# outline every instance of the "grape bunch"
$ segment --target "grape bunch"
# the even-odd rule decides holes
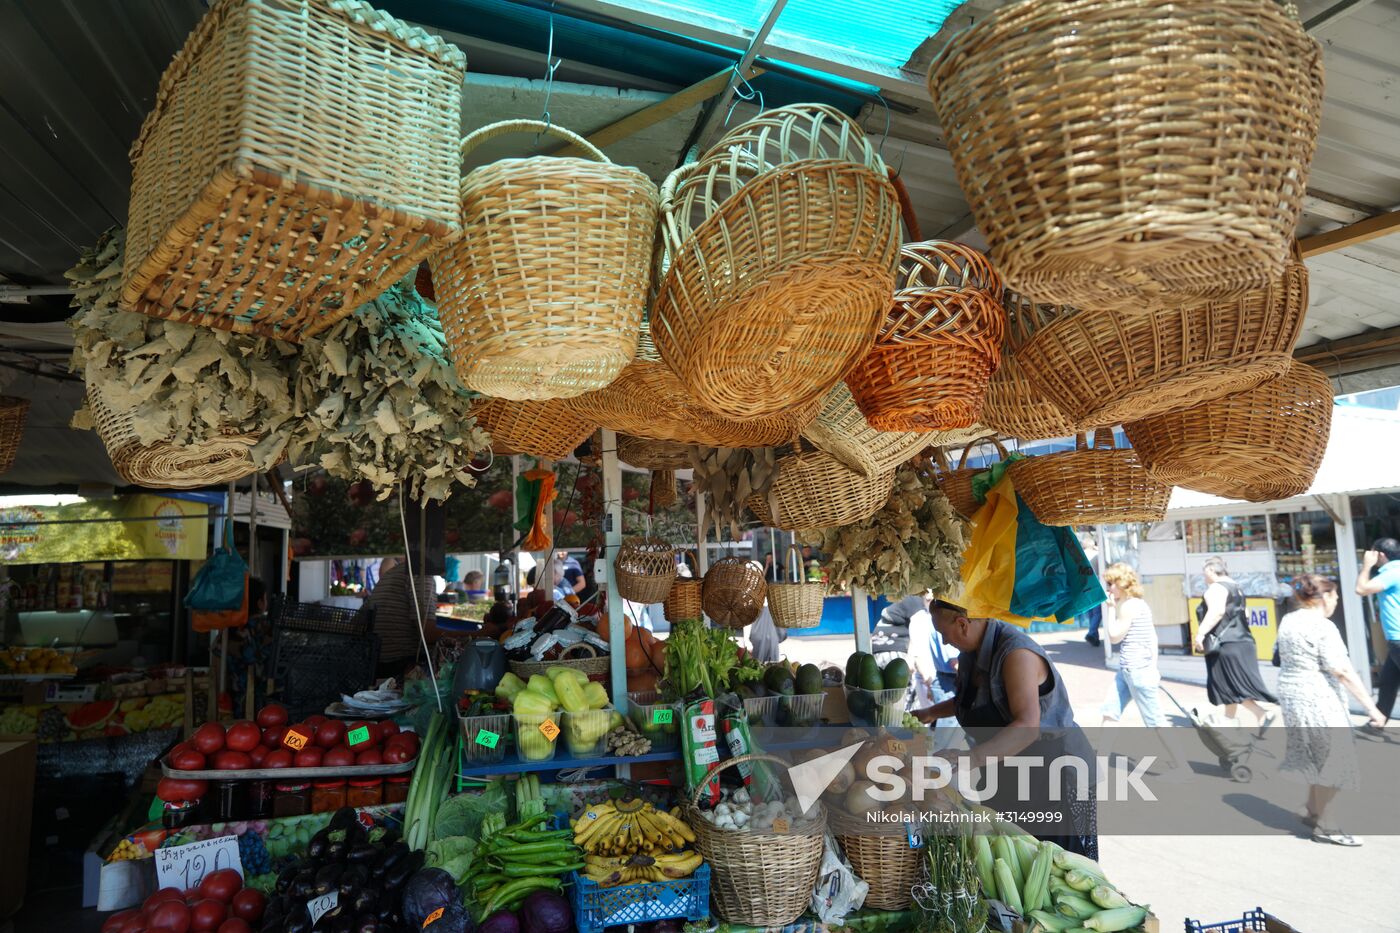
[[[38,717],[37,735],[40,741],[54,741],[63,739],[70,730],[64,714],[59,708],[50,706],[44,709]]]
[[[260,835],[250,829],[239,836],[239,851],[245,877],[253,875],[260,875],[272,871],[271,857]]]

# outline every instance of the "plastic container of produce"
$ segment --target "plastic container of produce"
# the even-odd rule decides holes
[[[513,714],[515,731],[515,739],[517,751],[521,760],[532,762],[549,761],[555,758],[557,743],[563,729],[559,725],[561,714],[558,710],[550,713]]]
[[[908,689],[898,688],[879,690],[869,690],[845,684],[844,688],[847,707],[852,725],[871,727],[878,726],[894,727],[902,724],[905,711],[905,699]]]
[[[464,717],[458,716],[463,738],[464,757],[466,761],[475,764],[485,764],[498,763],[504,761],[512,729],[512,714],[506,713],[491,715]]]
[[[749,724],[783,728],[809,728],[820,723],[826,693],[817,694],[747,698],[743,701]]]
[[[571,755],[581,758],[603,756],[606,752],[606,739],[614,709],[605,706],[603,709],[574,712],[565,711],[562,715],[563,738]]]
[[[628,719],[633,729],[651,742],[652,752],[673,750],[679,746],[679,727],[681,720],[681,704],[663,702],[657,691],[628,692]]]

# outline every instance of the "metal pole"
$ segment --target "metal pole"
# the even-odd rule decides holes
[[[869,609],[869,605],[866,592],[861,587],[852,586],[851,591],[854,625],[854,631],[856,650],[864,652],[869,652],[871,648],[871,629]]]
[[[786,0],[774,0],[771,8],[735,67],[725,88],[709,105],[704,118],[690,136],[681,150],[682,165],[692,147],[705,146],[716,129],[717,125],[732,100],[741,75],[747,73],[761,49],[786,4]]]
[[[622,713],[626,712],[627,675],[626,670],[626,627],[624,623],[624,602],[618,591],[615,575],[612,571],[611,560],[615,558],[622,543],[622,475],[616,452],[615,432],[603,428],[601,466],[603,486],[604,514],[603,533],[604,537],[603,558],[605,569],[606,602],[609,619],[610,676],[614,706]]]
[[[1346,494],[1316,497],[1327,504],[1334,515],[1335,536],[1338,559],[1338,583],[1345,615],[1346,641],[1349,655],[1359,677],[1368,692],[1372,687],[1370,662],[1367,647],[1367,629],[1362,601],[1355,589],[1359,575],[1354,528],[1352,519],[1350,497]]]

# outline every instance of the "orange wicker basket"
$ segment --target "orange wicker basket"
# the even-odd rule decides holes
[[[1285,499],[1305,493],[1314,479],[1325,452],[1330,429],[1333,404],[1332,386],[1326,375],[1311,366],[1294,361],[1285,374],[1240,393],[1229,395],[1199,406],[1126,424],[1124,430],[1151,476],[1158,481],[1232,499],[1241,499],[1258,502]]]
[[[1171,487],[1151,478],[1134,449],[1115,449],[1112,430],[1104,428],[1094,431],[1093,447],[1089,447],[1084,433],[1076,435],[1076,450],[1042,455],[1016,461],[1007,469],[1017,492],[1040,521],[1048,525],[1062,526],[1162,521],[1165,516]]]
[[[859,361],[846,376],[846,383],[871,426],[882,431],[944,430],[970,427],[980,418],[988,381],[999,364],[1006,322],[999,301],[1002,290],[999,278],[983,254],[961,244],[935,240],[903,246],[894,299],[871,352]]]
[[[4,473],[12,467],[20,446],[31,400],[10,396],[0,396],[0,474]]]

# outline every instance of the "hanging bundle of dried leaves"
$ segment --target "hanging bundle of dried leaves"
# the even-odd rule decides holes
[[[766,496],[775,478],[777,455],[773,448],[713,448],[694,446],[691,450],[693,478],[697,494],[705,496],[705,527],[700,530],[702,538],[712,526],[718,537],[726,526],[734,539],[739,539],[746,500],[755,493]]]
[[[962,557],[971,530],[936,485],[931,474],[907,465],[897,469],[894,486],[886,505],[868,520],[848,526],[798,533],[801,541],[819,548],[827,555],[826,568],[834,590],[854,586],[895,599],[928,589],[942,594],[959,586]]]

